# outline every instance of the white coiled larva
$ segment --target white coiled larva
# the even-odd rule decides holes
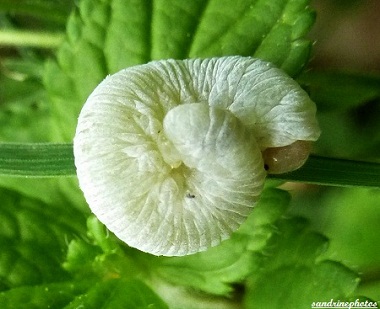
[[[249,57],[231,56],[218,58],[181,60],[163,60],[125,69],[105,79],[89,97],[80,114],[74,142],[75,163],[81,188],[92,211],[118,237],[131,246],[156,255],[177,256],[195,253],[216,245],[231,235],[247,217],[262,191],[267,169],[271,170],[274,149],[317,139],[320,133],[315,115],[315,105],[295,81],[269,63]],[[279,168],[277,162],[273,166],[274,172],[282,172],[297,168],[300,164],[296,162],[289,168]]]

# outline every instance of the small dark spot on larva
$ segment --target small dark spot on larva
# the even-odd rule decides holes
[[[269,165],[268,164],[264,164],[264,168],[267,172],[269,169]]]
[[[195,195],[188,193],[186,195],[187,198],[195,198]]]

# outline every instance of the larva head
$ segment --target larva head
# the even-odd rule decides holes
[[[199,252],[218,244],[236,230],[249,214],[260,194],[265,180],[267,164],[272,172],[279,171],[274,158],[285,150],[281,157],[291,169],[299,166],[299,158],[296,165],[291,162],[294,155],[286,155],[300,141],[312,141],[318,139],[319,131],[315,115],[315,107],[306,94],[292,79],[268,63],[253,58],[229,57],[177,61],[173,60],[158,61],[120,71],[104,80],[89,97],[80,114],[74,144],[75,161],[80,185],[93,212],[117,236],[131,246],[156,255],[184,255]]]
[[[266,171],[270,174],[280,174],[285,173],[296,170],[302,166],[306,161],[311,151],[312,145],[310,141],[296,141],[289,145],[280,147],[272,148],[268,148],[262,153],[264,162],[264,167]]]

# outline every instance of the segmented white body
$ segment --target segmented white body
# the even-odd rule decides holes
[[[79,181],[87,201],[95,215],[117,236],[129,245],[153,254],[170,256],[192,254],[216,245],[231,235],[247,217],[262,191],[266,174],[262,154],[266,149],[287,146],[299,140],[314,141],[319,137],[319,130],[315,115],[315,105],[297,83],[280,70],[266,62],[248,57],[233,56],[219,58],[157,61],[123,70],[105,79],[89,97],[81,112],[74,142],[74,151]]]

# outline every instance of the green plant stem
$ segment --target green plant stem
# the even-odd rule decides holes
[[[380,163],[374,163],[348,160],[315,156],[310,156],[309,158],[302,168],[289,173],[278,175],[270,175],[270,178],[280,179],[286,181],[302,182],[312,184],[337,186],[380,187]]]
[[[76,176],[76,170],[74,164],[73,145],[70,143],[63,144],[45,143],[21,144],[11,143],[2,143],[0,146],[0,175],[39,177],[70,176]],[[274,179],[280,179],[286,181],[293,181],[314,184],[340,186],[353,186],[380,187],[380,164],[314,156],[310,156],[305,165],[300,169],[290,173],[278,175],[269,175],[268,177]]]
[[[35,143],[29,144],[3,143],[0,146],[0,175],[18,176],[41,177],[68,176],[75,176],[76,172],[74,164],[73,148],[72,144]]]
[[[61,33],[54,33],[42,32],[14,30],[0,30],[0,46],[10,46],[27,47],[50,48],[55,48],[59,46],[63,39],[64,35]]]

